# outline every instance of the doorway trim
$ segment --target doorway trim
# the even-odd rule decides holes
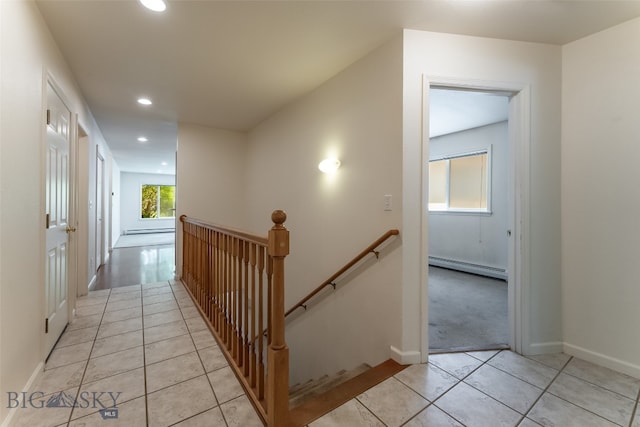
[[[427,362],[429,353],[428,298],[428,228],[429,214],[426,208],[428,204],[428,174],[423,171],[429,160],[429,93],[432,86],[461,90],[474,90],[501,93],[510,96],[508,125],[509,133],[509,158],[508,174],[509,178],[508,205],[508,229],[510,233],[508,240],[508,304],[510,348],[517,353],[527,353],[529,346],[529,310],[530,266],[529,262],[530,232],[529,226],[530,198],[530,178],[529,167],[531,134],[530,115],[530,85],[521,83],[452,78],[423,74],[422,91],[421,173],[420,184],[422,188],[420,205],[422,257],[420,271],[422,285],[420,327],[422,361]]]

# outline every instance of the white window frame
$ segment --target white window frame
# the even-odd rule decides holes
[[[139,210],[138,220],[145,221],[151,221],[168,220],[175,219],[175,189],[174,191],[174,205],[173,216],[169,217],[144,218],[142,216],[142,190],[144,186],[153,186],[157,187],[168,186],[173,186],[174,188],[177,186],[174,184],[140,184],[139,187],[138,208]],[[159,212],[160,206],[160,191],[158,191],[158,198],[157,202],[158,210]]]
[[[445,194],[446,206],[443,208],[431,208],[427,199],[428,210],[430,214],[448,214],[453,213],[460,214],[483,215],[492,215],[491,197],[492,181],[492,145],[489,145],[486,149],[467,151],[453,154],[436,156],[429,159],[429,162],[445,160],[450,160],[458,158],[486,154],[487,156],[487,169],[486,184],[487,204],[486,208],[449,208],[450,189],[449,187],[450,179],[450,162],[446,162],[446,185]]]

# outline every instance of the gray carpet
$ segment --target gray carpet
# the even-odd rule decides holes
[[[464,351],[506,347],[509,340],[508,307],[507,300],[507,283],[501,280],[430,266],[429,271],[429,342],[430,352],[455,351]]]

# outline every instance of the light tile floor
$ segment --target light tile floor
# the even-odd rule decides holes
[[[640,380],[619,373],[564,354],[524,357],[507,350],[430,355],[429,364],[413,365],[310,424],[311,427],[343,426],[355,427],[362,426],[459,426],[480,427],[511,426],[604,427],[609,426],[640,427],[640,409],[638,405]]]
[[[220,350],[181,283],[162,282],[96,291],[78,300],[76,319],[68,327],[56,346],[34,391],[32,402],[19,409],[14,426],[44,427],[67,426],[72,427],[161,426],[202,427],[231,426],[249,427],[262,425]],[[310,424],[310,427],[341,426],[470,426],[551,426],[570,427],[609,426],[640,427],[639,380],[564,354],[537,356],[526,358],[506,350],[432,355],[428,364],[413,365]],[[116,419],[100,409],[114,407],[118,410]]]
[[[262,424],[189,296],[181,283],[161,282],[96,291],[77,301],[77,318],[68,326],[48,360],[39,382],[33,387],[32,400],[19,410],[13,425],[33,427],[67,426],[72,427],[125,427],[166,426],[195,427],[258,426]],[[112,418],[101,409],[117,407],[117,418]]]

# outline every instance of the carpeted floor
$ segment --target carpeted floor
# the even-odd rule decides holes
[[[509,339],[508,306],[507,301],[507,285],[506,281],[430,266],[429,271],[429,342],[430,352],[479,350],[493,348],[503,348],[507,346]]]
[[[175,244],[175,233],[162,232],[164,233],[133,234],[135,235],[121,235],[113,248],[121,248],[145,246],[164,245],[170,245]]]

